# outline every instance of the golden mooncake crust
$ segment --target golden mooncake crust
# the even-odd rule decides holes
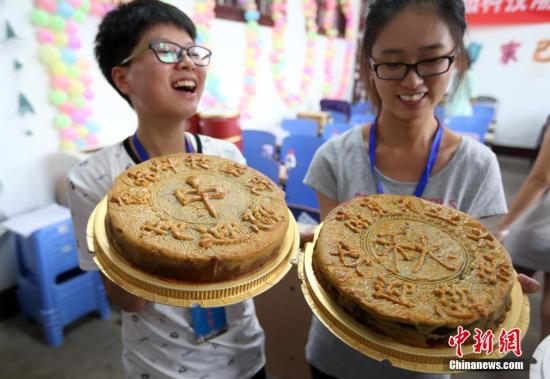
[[[325,219],[315,247],[313,265],[317,279],[341,305],[359,321],[380,332],[410,345],[427,346],[447,342],[449,335],[456,333],[457,326],[461,325],[472,332],[477,327],[481,329],[495,328],[503,320],[510,305],[510,294],[515,276],[509,256],[505,250],[479,221],[457,210],[410,196],[383,195],[354,198],[336,207]]]
[[[253,169],[224,158],[200,154],[174,154],[151,159],[133,167],[118,176],[108,196],[106,227],[109,240],[126,260],[146,272],[168,279],[191,282],[214,282],[233,279],[257,270],[277,255],[289,224],[288,211],[284,199],[284,193],[267,177]]]

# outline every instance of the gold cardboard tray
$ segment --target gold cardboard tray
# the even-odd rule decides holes
[[[335,302],[319,283],[316,278],[313,270],[312,261],[314,246],[319,234],[322,224],[316,228],[313,242],[306,244],[304,253],[299,255],[298,274],[302,283],[301,287],[306,300],[313,312],[319,319],[331,332],[348,345],[365,355],[378,361],[388,360],[393,366],[419,372],[446,373],[457,372],[449,370],[448,361],[452,359],[457,359],[454,348],[449,347],[437,348],[423,348],[406,345],[395,341],[388,337],[375,332],[360,324]],[[530,314],[528,296],[523,294],[519,282],[516,280],[511,292],[512,306],[503,322],[495,332],[494,344],[498,344],[498,337],[502,329],[509,330],[516,327],[520,329],[522,339],[527,332]],[[472,344],[462,346],[463,354],[463,359],[497,359],[503,356],[496,345],[491,355],[474,353]]]
[[[107,196],[96,207],[88,222],[87,229],[87,240],[89,248],[95,255],[94,260],[104,275],[112,281],[127,291],[137,296],[153,302],[176,306],[183,306],[188,307],[194,304],[205,307],[224,306],[240,302],[260,294],[269,289],[285,276],[292,266],[291,261],[296,258],[299,247],[299,234],[295,219],[289,210],[289,226],[279,254],[272,262],[250,275],[231,281],[204,284],[184,283],[169,281],[147,273],[133,266],[115,251],[108,240],[105,227],[105,219],[107,211]]]

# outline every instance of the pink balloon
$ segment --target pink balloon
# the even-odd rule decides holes
[[[95,97],[94,96],[93,92],[89,89],[87,90],[86,90],[84,94],[84,98],[87,100],[91,100]]]
[[[86,86],[88,86],[92,83],[92,79],[90,75],[86,74],[82,74],[80,78],[81,82]]]
[[[89,107],[85,107],[81,109],[81,111],[86,117],[87,118],[93,114],[93,112],[91,108]]]
[[[65,21],[66,25],[66,32],[70,35],[75,34],[78,30],[78,25],[73,19],[69,19]]]
[[[96,135],[92,134],[88,134],[86,137],[86,141],[87,143],[90,147],[94,147],[98,145],[98,139]]]
[[[81,5],[81,0],[67,0],[67,2],[73,6],[75,8],[79,8]]]
[[[95,16],[99,16],[99,17],[103,16],[104,12],[103,6],[100,3],[96,2],[92,2],[91,5],[90,9],[90,13]]]
[[[54,88],[65,91],[69,89],[70,85],[70,79],[66,77],[62,76],[54,76],[52,80],[52,84]]]
[[[79,124],[84,124],[86,121],[86,117],[87,119],[86,113],[81,109],[74,109],[70,112],[70,116],[74,123]]]
[[[61,129],[60,131],[60,135],[62,140],[73,141],[77,139],[78,135],[76,129],[73,127],[69,127],[71,128]]]
[[[68,45],[73,49],[79,49],[81,46],[81,42],[76,33],[74,33],[69,35],[69,40]]]
[[[55,13],[57,8],[57,4],[55,0],[38,0],[37,2],[37,6],[42,9],[45,10],[50,13]]]
[[[37,34],[39,42],[43,44],[48,44],[53,42],[55,37],[53,33],[49,30],[47,29],[40,29]]]
[[[74,110],[74,106],[70,103],[66,103],[58,106],[58,109],[62,112],[68,114],[69,114]]]

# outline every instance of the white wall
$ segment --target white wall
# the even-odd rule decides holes
[[[492,95],[500,100],[497,116],[497,124],[495,144],[522,147],[534,147],[541,127],[550,113],[550,63],[537,63],[532,59],[539,40],[550,39],[550,23],[529,25],[498,27],[471,27],[469,34],[469,40],[477,42],[483,45],[479,59],[473,67],[476,77],[476,87],[478,94]],[[500,62],[501,56],[501,45],[506,44],[512,41],[522,43],[517,52],[517,62],[511,62],[505,65]],[[550,55],[549,50],[546,55]]]

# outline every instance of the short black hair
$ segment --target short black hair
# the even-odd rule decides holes
[[[194,23],[186,14],[176,7],[157,0],[135,0],[128,3],[123,4],[109,12],[100,23],[98,32],[95,39],[95,57],[105,78],[126,101],[132,106],[129,98],[118,90],[111,76],[112,67],[120,66],[120,62],[131,54],[145,32],[154,26],[165,24],[174,26],[184,31],[194,40],[196,39],[196,29]]]
[[[362,41],[361,62],[361,70],[364,82],[367,89],[367,94],[376,109],[380,111],[381,101],[374,87],[370,82],[370,68],[369,59],[372,53],[373,46],[380,32],[393,18],[396,14],[409,7],[415,7],[430,6],[443,19],[449,28],[454,43],[456,48],[456,62],[461,81],[467,64],[467,53],[465,48],[463,39],[467,26],[465,18],[465,6],[463,0],[373,0],[370,5],[366,16],[364,33]]]

